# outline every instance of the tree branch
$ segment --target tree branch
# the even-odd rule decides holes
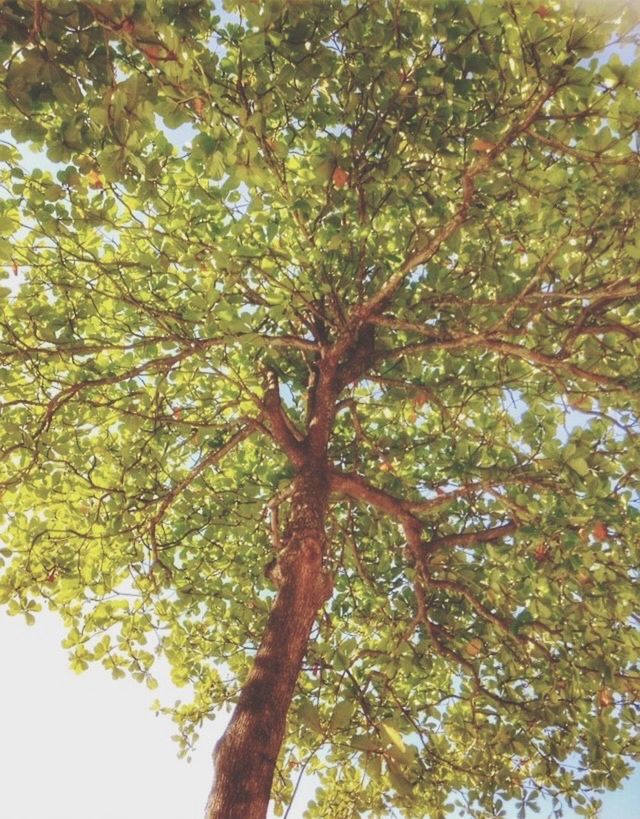
[[[383,358],[397,358],[407,354],[425,350],[444,349],[465,349],[471,347],[476,347],[491,351],[503,353],[555,372],[565,373],[579,379],[591,382],[609,389],[619,391],[632,396],[637,395],[634,391],[616,378],[591,371],[563,359],[552,356],[503,339],[480,335],[442,336],[435,336],[430,328],[423,329],[420,325],[404,321],[387,320],[385,324],[432,338],[434,340],[423,343],[410,344],[383,353]]]
[[[383,490],[377,488],[370,484],[362,477],[354,473],[346,473],[333,469],[330,480],[330,491],[336,493],[341,493],[354,499],[362,501],[383,511],[401,522],[408,517],[412,517],[412,513],[403,500],[398,498]]]
[[[549,86],[542,92],[532,98],[524,117],[513,125],[506,135],[489,150],[477,159],[465,170],[461,181],[462,197],[457,209],[447,223],[441,227],[439,231],[421,247],[410,253],[401,266],[370,299],[361,305],[354,313],[353,318],[357,324],[365,323],[378,311],[385,306],[410,273],[417,267],[429,261],[446,241],[456,232],[465,221],[475,193],[475,179],[489,169],[495,161],[513,141],[533,124],[543,106],[555,92],[556,86]]]
[[[269,422],[272,434],[295,466],[300,467],[304,462],[304,449],[302,443],[302,436],[284,410],[281,400],[277,373],[272,369],[267,370],[264,396],[262,402],[263,411]]]
[[[346,473],[334,468],[331,474],[331,492],[342,493],[354,499],[362,501],[394,517],[400,522],[407,516],[413,517],[422,513],[428,513],[445,505],[454,499],[477,493],[485,492],[502,485],[507,481],[528,484],[537,484],[541,482],[525,474],[506,475],[503,481],[475,481],[432,498],[420,500],[405,500],[372,485],[363,477],[355,473]]]
[[[120,383],[150,372],[165,372],[181,361],[215,346],[223,346],[229,340],[225,338],[211,338],[204,340],[195,339],[190,346],[171,355],[148,360],[122,373],[110,375],[79,381],[66,388],[61,389],[48,403],[39,425],[38,434],[48,429],[56,412],[78,393],[92,388]],[[52,349],[50,353],[58,355],[59,351]]]
[[[513,521],[510,521],[497,527],[482,530],[478,531],[447,535],[434,538],[426,543],[421,544],[421,552],[424,558],[426,558],[442,547],[461,546],[473,546],[494,541],[513,533],[518,530],[518,525]]]
[[[611,166],[630,165],[637,164],[638,160],[638,156],[629,155],[625,157],[607,156],[603,156],[603,151],[597,151],[591,152],[574,148],[566,145],[560,141],[543,135],[538,133],[531,128],[526,131],[527,135],[558,152],[588,163],[594,165],[606,165]]]
[[[158,547],[156,533],[158,525],[178,496],[199,477],[205,469],[218,462],[226,455],[252,434],[259,425],[259,419],[250,419],[222,446],[211,452],[194,467],[183,480],[178,483],[163,498],[157,511],[149,521],[149,529],[152,547],[154,554],[154,559],[158,558]]]

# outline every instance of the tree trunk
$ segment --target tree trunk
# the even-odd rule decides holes
[[[276,763],[285,732],[287,715],[314,621],[318,611],[330,594],[331,585],[322,565],[325,546],[324,520],[328,494],[325,468],[306,466],[295,479],[290,519],[283,536],[283,546],[273,575],[279,588],[254,664],[243,687],[229,726],[214,750],[215,778],[206,809],[205,819],[262,819],[266,817]]]

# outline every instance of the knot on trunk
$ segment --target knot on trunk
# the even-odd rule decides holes
[[[322,568],[323,550],[323,539],[317,533],[300,535],[290,538],[290,543],[279,552],[278,556],[267,564],[264,571],[267,578],[280,588],[288,577],[298,575],[310,573],[325,574]]]
[[[264,567],[264,573],[267,579],[271,581],[278,589],[282,584],[284,577],[281,570],[278,558],[274,558]]]

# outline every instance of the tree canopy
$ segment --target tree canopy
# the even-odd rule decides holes
[[[224,11],[203,0],[7,1],[0,6],[0,262],[4,265],[0,341],[2,603],[31,622],[44,604],[63,616],[73,669],[100,661],[116,678],[128,674],[152,687],[155,657],[167,658],[175,683],[193,686],[194,698],[170,708],[186,753],[203,721],[239,698],[262,639],[274,640],[274,603],[307,571],[305,531],[319,532],[303,667],[286,669],[295,688],[271,795],[281,813],[301,772],[317,772],[322,782],[307,817],[502,815],[508,799],[524,810],[545,795],[557,816],[566,799],[587,816],[597,790],[620,786],[637,751],[638,658],[640,251],[636,206],[640,198],[638,17],[629,4],[436,0],[283,0],[226,2]]]

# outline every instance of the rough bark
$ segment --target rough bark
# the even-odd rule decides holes
[[[328,493],[325,464],[311,463],[300,470],[294,485],[290,520],[282,539],[283,546],[273,575],[279,588],[254,665],[245,683],[230,723],[214,752],[215,778],[206,809],[205,819],[262,819],[266,816],[276,762],[285,733],[287,715],[314,621],[319,609],[330,594],[331,584],[323,568],[325,543],[324,522]]]

